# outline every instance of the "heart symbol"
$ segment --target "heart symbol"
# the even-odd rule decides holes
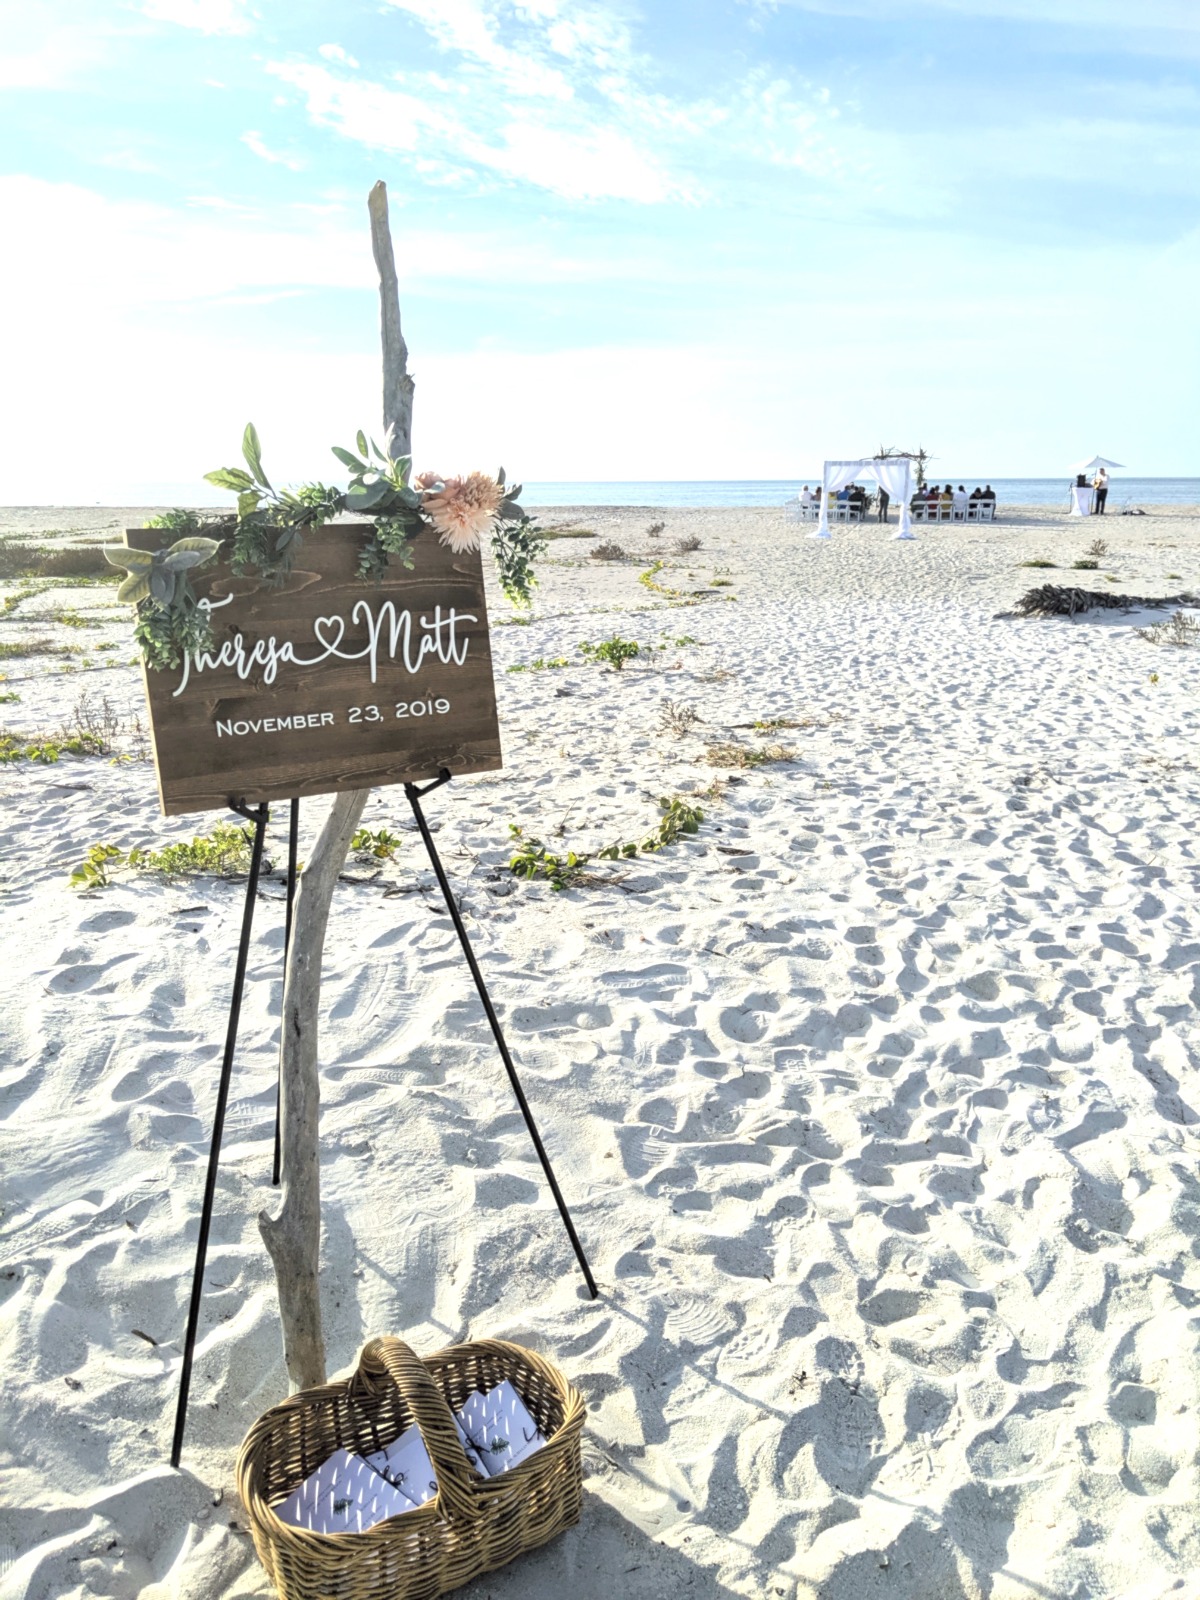
[[[346,624],[341,616],[316,617],[313,624],[314,636],[328,654],[336,654],[344,635]],[[331,641],[326,635],[336,626],[337,631],[335,636]]]

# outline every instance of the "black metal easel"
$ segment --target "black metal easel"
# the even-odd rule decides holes
[[[535,1149],[559,1211],[592,1299],[598,1298],[598,1290],[535,1123],[455,900],[420,804],[423,797],[451,780],[451,773],[443,768],[438,778],[420,788],[406,782],[405,790],[457,934],[507,1074]]]
[[[290,802],[289,834],[284,947],[283,951],[285,982],[291,935],[296,886],[299,809],[299,798],[295,797]],[[274,1136],[273,1185],[278,1186],[281,1180],[281,1104],[283,1051],[284,1041],[281,1027],[279,1070],[278,1068]]]
[[[182,1450],[207,1251],[223,1131],[245,981],[253,917],[269,811],[266,802],[255,808],[230,800],[230,808],[255,824],[251,861],[208,1164],[186,1330],[170,1465],[178,1469]],[[451,780],[451,773],[443,768],[438,778],[421,788],[405,783],[405,791],[452,920],[511,1085],[592,1299],[598,1297],[598,1290],[527,1101],[419,800]],[[296,884],[299,799],[290,800],[288,872],[284,951],[285,970],[291,935]],[[278,1185],[281,1175],[281,1076],[277,1082],[273,1182]]]
[[[252,809],[241,802],[230,801],[230,808],[255,824],[255,830],[224,1053],[219,1084],[202,1209],[185,1340],[171,1456],[172,1467],[179,1467],[185,1426],[187,1403],[202,1293],[203,1279],[232,1067],[236,1045],[254,911],[269,809],[266,803]]]

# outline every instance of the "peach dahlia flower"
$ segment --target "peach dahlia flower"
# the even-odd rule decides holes
[[[439,533],[441,543],[449,546],[455,555],[479,549],[482,535],[493,521],[504,498],[504,492],[494,478],[481,472],[473,472],[464,478],[452,477],[441,479],[432,474],[422,474],[416,484],[423,490],[422,513]],[[427,486],[424,479],[432,480]]]

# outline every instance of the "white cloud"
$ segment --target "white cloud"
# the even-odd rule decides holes
[[[79,186],[16,175],[0,177],[0,209],[14,236],[25,239],[23,250],[0,252],[0,304],[22,307],[21,323],[53,324],[56,307],[75,308],[81,317],[110,319],[205,305],[235,295],[330,289],[377,290],[364,198],[354,204],[297,205],[268,218],[218,196],[195,196],[183,212],[137,202],[115,201]],[[522,285],[607,280],[633,269],[616,259],[579,257],[554,250],[518,231],[473,231],[468,235],[407,227],[402,208],[392,209],[398,270],[404,287],[445,292],[447,285],[492,287],[503,281]],[[78,273],[78,240],[87,241],[88,271]]]
[[[687,193],[634,138],[602,120],[584,119],[579,127],[560,123],[551,128],[542,120],[508,104],[504,122],[484,129],[470,124],[456,97],[430,90],[424,95],[365,81],[343,79],[317,65],[273,63],[268,70],[303,93],[311,118],[375,149],[409,153],[419,149],[453,169],[466,163],[474,169],[533,184],[570,199],[618,198],[651,203]]]
[[[269,149],[257,131],[249,130],[241,135],[241,142],[256,155],[270,164],[281,165],[292,171],[300,171],[304,169],[304,162]]]
[[[317,53],[326,59],[356,69],[360,66],[358,60],[347,53],[341,46],[334,43],[320,45]]]
[[[827,93],[782,73],[743,72],[720,97],[679,98],[659,92],[656,66],[637,52],[625,23],[608,7],[569,0],[390,0],[389,5],[423,27],[448,62],[444,71],[401,70],[387,83],[348,78],[316,64],[273,62],[268,69],[304,94],[311,118],[371,147],[412,154],[423,175],[445,183],[492,176],[533,186],[571,200],[622,199],[644,204],[698,200],[733,159],[789,167],[812,178],[841,179],[862,174],[863,161],[844,158],[830,136],[838,114]]]
[[[990,18],[1029,20],[1056,27],[1132,30],[1143,31],[1156,28],[1194,31],[1196,22],[1195,0],[1139,0],[1135,6],[1126,0],[1055,0],[1051,6],[1044,0],[738,0],[756,10],[767,11],[789,8],[843,16],[869,17],[913,22],[948,12],[967,16],[971,20]]]
[[[40,7],[0,1],[0,36],[4,39],[0,53],[0,90],[61,90],[75,86],[89,69],[93,70],[106,58],[108,38],[114,31],[110,23],[78,20],[69,26],[53,26]]]
[[[251,31],[251,23],[245,12],[247,0],[143,0],[142,12],[153,20],[170,22],[209,34],[243,34]]]

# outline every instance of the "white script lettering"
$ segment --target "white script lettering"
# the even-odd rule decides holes
[[[427,655],[435,655],[445,666],[462,667],[468,654],[469,640],[458,635],[460,625],[478,622],[476,615],[459,612],[452,606],[444,615],[442,606],[435,606],[433,617],[420,616],[414,629],[413,614],[407,609],[398,612],[393,601],[386,601],[374,608],[371,602],[360,599],[352,610],[351,621],[366,628],[366,643],[358,650],[341,649],[348,624],[340,615],[314,618],[313,639],[318,648],[316,654],[301,655],[302,645],[269,634],[248,647],[241,632],[236,632],[214,651],[199,651],[184,657],[180,679],[172,697],[182,695],[194,675],[229,667],[244,681],[259,668],[263,684],[273,685],[281,666],[313,667],[331,658],[369,661],[370,682],[376,682],[380,660],[399,660],[407,674],[416,675]],[[230,601],[199,602],[210,611]]]

